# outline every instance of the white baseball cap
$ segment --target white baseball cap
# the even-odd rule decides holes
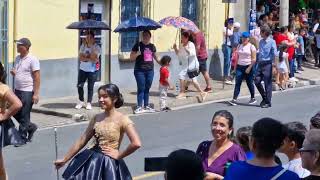
[[[238,28],[242,27],[241,26],[239,22],[235,22],[234,25],[234,27]]]

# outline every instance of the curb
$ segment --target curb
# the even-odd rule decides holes
[[[60,117],[65,118],[71,118],[74,116],[71,114],[63,113],[55,111],[48,110],[37,108],[33,108],[31,111],[31,112],[43,114],[48,115]]]

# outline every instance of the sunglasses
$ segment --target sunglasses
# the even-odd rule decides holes
[[[308,152],[309,153],[315,152],[315,150],[305,150],[301,149],[299,150],[300,154]]]

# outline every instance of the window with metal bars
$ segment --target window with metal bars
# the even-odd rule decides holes
[[[1,0],[0,3],[0,55],[1,61],[3,64],[3,65],[7,67],[8,57],[8,0]]]
[[[140,0],[121,0],[121,22],[122,22],[129,19],[130,18],[141,15],[141,5]],[[127,32],[125,33],[121,33],[121,51],[124,52],[130,52],[132,48],[137,41],[139,41],[139,32]]]
[[[197,25],[199,25],[197,16],[198,12],[198,0],[182,0],[182,16],[192,21]]]

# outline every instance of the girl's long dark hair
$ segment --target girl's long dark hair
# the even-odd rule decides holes
[[[6,84],[6,80],[7,74],[3,65],[1,61],[0,63],[0,81],[1,83]]]
[[[283,54],[287,48],[288,48],[286,44],[282,44],[279,48],[280,52],[279,50],[279,62],[282,62],[284,60],[283,55]]]

